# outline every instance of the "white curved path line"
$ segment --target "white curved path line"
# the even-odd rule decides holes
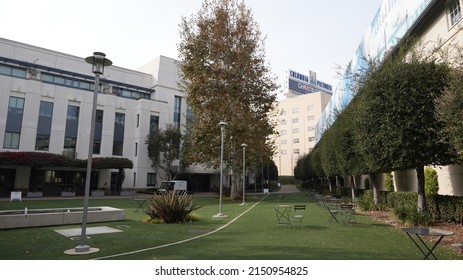
[[[192,241],[197,239],[202,238],[220,231],[232,224],[237,220],[256,206],[268,196],[270,194],[268,194],[265,196],[245,211],[230,221],[226,224],[210,232],[190,238],[171,243],[166,244],[147,248],[134,251],[117,254],[114,255],[104,256],[92,259],[93,260],[107,259],[112,258],[119,257],[127,255],[135,254],[147,251],[159,249],[177,245]]]

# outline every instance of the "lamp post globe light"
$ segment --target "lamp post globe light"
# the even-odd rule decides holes
[[[96,248],[90,248],[86,243],[86,228],[87,224],[88,204],[89,197],[91,176],[94,135],[97,103],[99,87],[99,78],[104,72],[104,67],[112,65],[111,60],[105,58],[105,54],[101,52],[94,52],[92,56],[85,58],[86,62],[92,65],[92,71],[95,75],[94,93],[93,98],[91,119],[90,130],[89,142],[88,147],[88,154],[86,175],[85,186],[84,203],[82,221],[82,229],[81,233],[80,244],[74,248],[75,253],[85,254],[100,251]]]
[[[219,190],[220,188],[219,195],[219,213],[213,216],[216,217],[225,217],[227,216],[223,214],[222,208],[222,204],[223,184],[223,147],[224,137],[225,127],[227,123],[223,121],[222,121],[217,124],[220,126],[221,132],[221,139],[220,158],[220,183]]]
[[[245,163],[245,154],[246,148],[248,145],[244,143],[240,145],[243,149],[243,179],[243,187],[242,185],[243,191],[243,200],[241,205],[245,205],[245,176],[246,172]]]

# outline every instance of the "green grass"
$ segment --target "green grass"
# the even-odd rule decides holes
[[[271,194],[234,222],[221,230],[184,243],[162,248],[155,247],[200,236],[213,231],[223,226],[254,205],[262,196],[255,199],[250,198],[245,206],[240,206],[238,202],[223,201],[223,212],[229,217],[223,218],[212,218],[218,211],[218,197],[194,197],[202,207],[195,212],[201,221],[183,224],[148,224],[142,223],[148,216],[140,211],[135,213],[136,206],[130,198],[119,198],[90,199],[89,206],[109,206],[126,209],[126,221],[88,224],[88,227],[104,225],[121,229],[122,233],[91,235],[86,244],[101,249],[96,254],[73,256],[64,254],[64,251],[79,245],[79,241],[74,241],[53,231],[57,229],[75,228],[79,225],[0,230],[1,253],[0,258],[6,260],[43,260],[66,259],[75,260],[96,258],[146,260],[152,259],[171,260],[247,259],[262,260],[296,260],[377,260],[422,259],[422,255],[405,234],[399,230],[382,223],[371,220],[368,216],[356,215],[357,223],[350,225],[329,222],[329,212],[310,201],[309,197],[301,193],[279,195]],[[277,226],[273,205],[304,203],[307,207],[302,229],[295,229],[284,226]],[[20,202],[0,201],[0,210],[29,208],[34,209],[41,208],[82,207],[82,199],[66,199],[62,200],[31,200]],[[434,253],[440,259],[463,259],[460,255],[439,246]],[[113,257],[112,256],[138,250],[141,252]]]

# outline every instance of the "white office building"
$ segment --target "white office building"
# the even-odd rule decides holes
[[[317,80],[315,72],[309,70],[309,76],[293,70],[287,70],[285,78],[285,91],[286,99],[279,101],[277,109],[278,111],[278,119],[277,121],[279,134],[276,140],[277,150],[273,159],[277,167],[280,176],[294,176],[294,168],[300,156],[309,153],[316,143],[315,132],[315,127],[324,109],[328,103],[331,97],[331,86],[327,84]]]
[[[94,86],[94,77],[91,66],[82,58],[5,39],[0,38],[0,152],[35,152],[65,155],[70,158],[86,159],[88,154]],[[101,85],[98,97],[93,150],[93,157],[125,158],[133,161],[133,168],[125,170],[124,179],[117,170],[94,170],[92,177],[92,185],[113,192],[125,188],[144,188],[156,185],[162,176],[152,169],[145,142],[147,135],[155,129],[164,129],[167,124],[176,124],[180,126],[184,125],[187,106],[184,93],[178,90],[179,77],[175,60],[161,55],[136,71],[115,66],[106,67],[100,81]],[[85,169],[58,168],[38,170],[41,174],[39,184],[45,195],[56,195],[58,191],[67,188],[74,188],[78,194],[82,192],[81,186]],[[0,162],[0,196],[5,195],[14,189],[27,191],[30,183],[31,166],[9,165],[5,162]],[[200,182],[206,190],[212,183],[208,176]],[[200,169],[206,174],[210,174],[212,170]],[[122,178],[124,182],[115,189]]]

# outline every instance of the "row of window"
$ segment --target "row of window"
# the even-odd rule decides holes
[[[461,11],[460,0],[452,0],[449,5],[449,10],[450,22],[451,26],[453,26],[458,22],[459,22],[462,17]]]
[[[307,107],[307,111],[312,111],[314,109],[314,105],[308,105]],[[299,112],[299,108],[293,108],[292,111],[293,114],[295,114]],[[280,114],[281,115],[286,115],[287,113],[287,111],[283,109]]]
[[[309,132],[315,131],[315,126],[309,126],[308,129]],[[280,133],[281,136],[287,135],[287,130],[281,130]],[[299,133],[299,128],[294,128],[292,131],[293,134],[295,134]]]
[[[19,149],[21,134],[22,119],[25,101],[25,99],[20,97],[11,96],[9,100],[7,122],[3,144],[3,148],[10,149]],[[51,125],[53,117],[53,111],[54,103],[41,100],[38,118],[37,131],[35,145],[35,150],[42,151],[49,151],[51,132]],[[80,107],[75,105],[68,105],[66,120],[65,136],[63,150],[63,154],[73,158],[75,157],[77,141]],[[112,154],[115,156],[122,156],[124,139],[125,117],[125,113],[115,112],[113,148]],[[103,122],[103,110],[96,111],[93,151],[94,154],[100,154],[101,146],[101,138]],[[152,115],[150,118],[150,133],[155,132],[159,127],[159,117]],[[137,157],[138,143],[135,143],[135,155]],[[139,115],[137,115],[137,128],[139,125]]]
[[[314,119],[314,115],[311,115],[307,116],[307,121],[313,121]],[[280,121],[280,125],[285,125],[287,124],[287,120],[285,119],[284,119]],[[298,123],[299,123],[299,118],[293,118],[292,121],[293,124]]]
[[[94,91],[94,82],[79,78],[44,72],[40,73],[40,74],[40,80],[43,82],[58,85],[80,89],[85,90]],[[133,90],[121,87],[114,85],[111,86],[107,85],[102,86],[104,87],[100,87],[100,92],[113,94],[122,97],[133,99],[150,99],[151,97],[150,93],[142,91]],[[27,70],[23,68],[6,64],[0,64],[0,74],[10,76],[21,78],[26,78],[27,74]]]
[[[296,144],[300,143],[300,139],[298,138],[296,138],[292,140],[293,145],[294,144]],[[315,141],[315,137],[308,137],[308,142],[313,142]],[[282,145],[284,145],[288,144],[288,140],[283,140],[279,143]]]

